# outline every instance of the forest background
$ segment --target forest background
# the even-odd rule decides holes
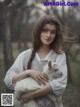
[[[10,67],[13,63],[14,61],[17,57],[19,53],[31,47],[32,45],[32,30],[35,23],[37,19],[41,16],[46,14],[55,15],[57,16],[63,26],[64,26],[63,31],[64,32],[66,32],[66,38],[68,37],[67,41],[65,41],[64,48],[67,43],[67,48],[65,52],[66,52],[68,69],[68,84],[66,89],[63,95],[63,99],[64,107],[80,107],[80,6],[44,6],[44,2],[56,2],[56,0],[16,0],[0,0],[0,86],[0,94],[3,93],[7,92],[7,90],[4,84],[4,82],[3,80],[6,72]],[[70,0],[72,2],[78,2],[79,4],[79,0]],[[66,2],[69,0],[61,0],[62,2]],[[58,1],[60,0],[57,0]]]

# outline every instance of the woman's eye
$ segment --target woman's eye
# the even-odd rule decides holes
[[[46,29],[41,30],[44,32],[45,32],[49,31]]]
[[[54,30],[50,33],[56,34],[56,31]]]

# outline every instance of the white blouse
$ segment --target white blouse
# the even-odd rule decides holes
[[[37,52],[36,53],[34,58],[32,62],[32,66],[31,69],[37,70],[41,72],[43,71],[43,68],[44,66],[49,60],[54,61],[58,64],[58,66],[62,73],[63,74],[62,77],[55,79],[51,82],[50,83],[51,86],[53,90],[53,94],[54,93],[57,95],[62,95],[62,94],[64,91],[66,87],[67,83],[67,68],[66,61],[66,57],[64,52],[60,54],[55,53],[52,49],[47,56],[43,59],[40,59],[40,58]],[[29,50],[24,51],[21,53],[19,55],[12,66],[11,67],[7,72],[5,77],[4,80],[5,83],[8,88],[14,90],[15,84],[12,83],[12,79],[14,75],[21,72],[25,72],[25,71],[27,68],[27,64],[32,52],[32,49],[27,49]]]

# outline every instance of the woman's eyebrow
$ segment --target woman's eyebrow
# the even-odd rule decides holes
[[[48,27],[46,26],[42,27],[48,29]]]
[[[52,31],[56,31],[56,29],[51,29],[47,27],[43,27],[43,29],[47,29],[48,31],[48,29]]]

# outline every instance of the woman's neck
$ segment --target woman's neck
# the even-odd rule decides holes
[[[41,59],[45,58],[47,55],[51,50],[49,47],[43,46],[37,51],[39,52],[37,52]]]
[[[46,52],[44,53],[50,52],[51,49],[50,48],[46,46],[41,46],[43,47],[40,47],[39,51]]]

